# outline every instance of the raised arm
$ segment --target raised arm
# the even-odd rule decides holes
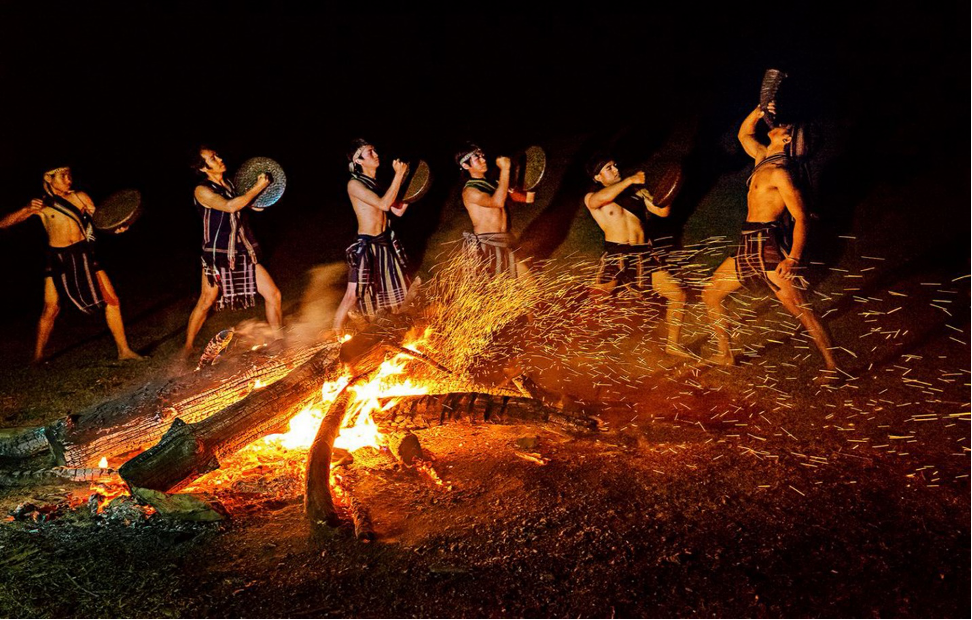
[[[644,172],[640,171],[632,175],[625,178],[618,182],[600,189],[585,196],[585,204],[591,210],[597,210],[608,204],[612,203],[622,192],[632,185],[639,184],[643,184],[645,180],[645,176]]]
[[[788,258],[780,263],[776,270],[781,277],[791,277],[790,271],[801,262],[807,238],[807,228],[808,220],[806,214],[805,202],[799,188],[795,185],[789,172],[782,167],[774,171],[772,179],[785,203],[786,208],[794,219],[792,246]]]
[[[737,136],[746,153],[755,159],[759,160],[765,157],[766,147],[756,139],[756,129],[758,122],[764,114],[760,107],[756,107],[744,120],[741,125]]]
[[[195,196],[199,203],[206,207],[217,210],[231,213],[238,212],[253,202],[257,197],[270,183],[268,177],[262,172],[258,177],[257,181],[251,189],[242,195],[229,199],[224,198],[206,186],[197,186],[195,190]]]
[[[496,164],[500,171],[497,187],[492,194],[470,187],[465,188],[462,193],[462,197],[465,204],[470,205],[474,205],[485,208],[494,208],[501,209],[505,207],[505,203],[509,192],[510,170],[510,159],[507,157],[497,157]]]
[[[5,228],[9,228],[26,220],[31,216],[39,214],[44,207],[43,201],[39,199],[32,199],[30,204],[18,210],[11,212],[0,219],[0,229]]]
[[[394,213],[400,216],[408,205],[399,208],[394,206],[403,181],[407,173],[408,165],[396,159],[392,164],[395,171],[395,175],[390,185],[383,195],[379,196],[365,186],[362,182],[352,179],[348,184],[348,191],[350,196],[370,206],[386,212],[391,211],[395,208]]]

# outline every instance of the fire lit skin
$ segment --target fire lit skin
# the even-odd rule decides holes
[[[826,369],[832,372],[836,367],[829,336],[822,323],[807,303],[801,291],[794,284],[794,269],[799,263],[806,242],[807,222],[803,196],[785,166],[773,164],[755,172],[747,197],[747,222],[776,222],[786,209],[794,219],[792,247],[789,254],[774,271],[769,271],[765,274],[777,288],[775,294],[790,314],[799,319],[814,341],[824,360]],[[736,276],[736,259],[730,256],[717,268],[702,294],[717,341],[718,353],[711,361],[724,365],[732,365],[734,360],[724,322],[723,299],[742,286]],[[779,125],[768,132],[770,144],[764,145],[756,139],[756,126],[765,113],[758,106],[743,121],[737,136],[744,149],[758,164],[770,156],[784,153],[791,140],[791,125]],[[832,379],[833,375],[820,375],[823,380]],[[770,103],[770,112],[775,112],[775,105]]]
[[[614,160],[606,163],[593,179],[602,186],[599,190],[586,194],[584,201],[592,216],[604,233],[606,242],[628,245],[637,245],[646,243],[645,231],[638,218],[615,202],[622,192],[634,185],[642,185],[645,181],[644,171],[639,171],[623,179]],[[682,357],[691,355],[679,344],[680,333],[684,315],[687,295],[674,278],[665,269],[655,269],[651,275],[652,290],[666,299],[666,320],[668,329],[666,353]],[[671,206],[661,207],[655,206],[648,190],[641,189],[638,193],[649,212],[659,217],[668,217]],[[607,293],[613,292],[618,282],[614,280],[601,285],[595,284],[592,288]]]
[[[48,236],[48,245],[53,248],[64,248],[84,240],[85,236],[73,219],[51,207],[47,207],[42,200],[34,198],[29,205],[0,219],[0,229],[16,225],[35,215],[41,219]],[[119,300],[106,273],[100,270],[95,274],[106,302],[105,313],[106,322],[115,342],[119,360],[142,359],[128,345],[120,310]],[[44,175],[44,181],[51,193],[69,202],[82,211],[92,216],[96,209],[93,201],[85,192],[73,190],[73,179],[70,168],[64,167]],[[56,318],[60,311],[59,296],[52,277],[46,277],[44,285],[44,306],[38,324],[33,362],[41,361]],[[124,232],[128,227],[120,227],[115,233]]]
[[[509,232],[509,217],[506,205],[509,189],[511,162],[509,157],[496,157],[495,163],[499,171],[496,190],[489,194],[473,187],[465,187],[462,192],[462,199],[472,222],[474,234],[503,233]],[[472,179],[484,179],[488,171],[488,160],[483,152],[476,150],[462,166]],[[530,272],[524,261],[517,261],[516,265],[517,277],[524,277]]]
[[[261,173],[253,187],[243,195],[227,200],[206,186],[200,185],[195,188],[194,194],[199,203],[208,208],[229,213],[237,212],[250,205],[270,183],[266,175]],[[183,351],[185,356],[190,355],[196,337],[206,319],[210,309],[219,297],[219,287],[210,284],[204,272],[201,279],[201,293],[188,321],[186,337]],[[255,269],[257,291],[265,301],[267,322],[275,333],[279,333],[282,323],[281,293],[267,270],[262,265],[256,264]],[[221,157],[212,149],[200,149],[200,155],[205,165],[200,171],[209,181],[228,188],[222,177],[227,169]]]
[[[396,158],[392,163],[394,178],[384,194],[380,196],[368,188],[360,181],[352,179],[348,182],[347,189],[358,223],[358,234],[374,236],[382,234],[388,226],[388,211],[398,216],[402,216],[408,208],[408,203],[396,203],[397,196],[408,170],[408,164]],[[340,336],[344,323],[350,310],[357,303],[357,284],[349,282],[344,296],[335,314],[333,325],[334,333]],[[362,148],[353,162],[359,166],[363,175],[374,179],[381,161],[373,145],[367,145]]]

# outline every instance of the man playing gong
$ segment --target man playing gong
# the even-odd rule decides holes
[[[361,315],[370,318],[383,311],[396,312],[404,306],[411,282],[407,269],[407,260],[404,250],[389,223],[388,212],[401,217],[405,212],[409,204],[396,202],[399,191],[408,171],[408,164],[397,159],[392,162],[394,176],[390,185],[382,192],[375,178],[381,161],[375,147],[368,141],[360,138],[353,141],[347,154],[351,176],[347,185],[348,195],[357,219],[357,240],[345,251],[349,272],[347,289],[334,317],[333,328],[339,335],[351,307],[356,306]]]
[[[666,299],[667,344],[665,350],[669,354],[685,357],[691,356],[679,343],[687,295],[668,270],[661,252],[655,245],[657,218],[669,217],[671,206],[659,207],[652,202],[652,197],[646,189],[632,190],[633,186],[645,184],[645,173],[640,171],[623,178],[613,158],[608,155],[599,155],[589,161],[587,173],[602,187],[585,195],[584,202],[596,222],[605,234],[605,250],[600,259],[594,289],[612,294],[619,285],[630,285],[636,290],[643,291],[649,288]]]
[[[196,337],[207,317],[211,307],[241,309],[254,306],[256,294],[260,294],[265,301],[267,322],[275,334],[279,334],[282,323],[281,294],[269,273],[260,262],[260,251],[249,225],[246,209],[272,181],[262,172],[253,187],[242,195],[238,195],[231,181],[224,176],[227,169],[223,161],[215,151],[207,147],[199,147],[190,165],[202,178],[194,191],[194,201],[203,223],[201,294],[189,318],[184,349],[186,355],[190,354]]]
[[[60,167],[46,171],[43,176],[44,199],[33,199],[31,204],[0,219],[0,228],[6,228],[22,222],[35,215],[40,218],[48,236],[47,261],[45,272],[44,305],[38,325],[33,362],[43,360],[45,348],[60,310],[61,299],[66,299],[80,311],[90,315],[103,308],[107,324],[115,342],[119,360],[142,359],[128,345],[121,314],[119,300],[107,275],[100,266],[95,256],[92,217],[96,209],[92,200],[86,193],[72,189],[73,181],[70,168]]]
[[[516,257],[517,239],[509,230],[509,215],[505,204],[509,193],[511,161],[508,157],[498,157],[495,162],[499,172],[498,180],[494,183],[486,178],[489,166],[484,152],[475,144],[467,143],[455,154],[455,161],[469,176],[462,190],[462,200],[472,222],[473,232],[463,232],[464,250],[478,261],[490,272],[496,274],[505,273],[513,277],[522,276],[528,273],[527,265]]]
[[[763,145],[756,137],[757,123],[765,114],[758,106],[743,121],[737,136],[747,154],[754,158],[756,165],[748,180],[747,214],[737,251],[719,266],[702,294],[717,341],[718,353],[711,361],[724,365],[732,365],[734,360],[725,323],[723,299],[741,287],[759,284],[771,290],[793,316],[799,319],[815,343],[823,358],[828,372],[836,368],[829,337],[822,323],[805,300],[798,283],[802,284],[802,279],[797,275],[807,240],[807,218],[804,199],[791,171],[795,161],[790,150],[800,129],[794,125],[778,125],[768,132],[769,145]],[[793,220],[792,242],[788,250],[781,220],[787,212]],[[834,378],[821,374],[822,379]]]

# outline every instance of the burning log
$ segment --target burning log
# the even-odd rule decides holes
[[[349,494],[348,510],[352,518],[356,538],[363,542],[372,542],[375,538],[375,534],[371,520],[370,515],[365,507],[357,500]]]
[[[325,524],[331,527],[337,527],[342,522],[336,512],[330,489],[330,466],[334,442],[344,421],[351,398],[349,387],[362,378],[361,374],[344,388],[329,408],[319,427],[309,451],[306,464],[304,506],[306,514],[313,524]]]
[[[253,393],[259,382],[268,385],[280,379],[321,351],[327,356],[337,357],[337,344],[329,344],[322,347],[296,350],[265,363],[257,363],[221,382],[219,369],[211,367],[160,383],[150,383],[135,392],[66,417],[43,429],[58,465],[80,467],[94,464],[102,457],[111,457],[143,449],[160,441],[172,421],[178,418],[189,424],[198,422]]]
[[[277,430],[287,423],[296,411],[320,397],[321,383],[334,375],[340,367],[336,348],[330,347],[321,350],[309,360],[282,379],[226,407],[202,421],[189,423],[180,418],[175,419],[158,444],[127,462],[119,470],[120,476],[131,486],[167,492],[180,489],[203,474],[218,468],[220,456],[231,454],[259,438]]]
[[[372,523],[369,511],[353,494],[349,481],[340,476],[335,476],[335,481],[334,488],[343,501],[352,522],[356,539],[362,542],[371,542],[375,540],[376,536]]]
[[[533,399],[475,392],[453,393],[397,397],[398,402],[391,407],[373,414],[376,423],[387,427],[396,425],[395,419],[404,419],[403,423],[418,429],[443,425],[451,421],[467,420],[471,423],[491,423],[502,424],[523,422],[528,423],[555,423],[586,431],[595,431],[598,425],[597,420],[581,415],[570,415]]]
[[[43,469],[26,471],[0,472],[0,487],[24,486],[47,482],[61,482],[65,481],[83,483],[117,480],[118,476],[115,470],[106,468],[82,468],[55,467]]]

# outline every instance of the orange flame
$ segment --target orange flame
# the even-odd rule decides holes
[[[292,418],[286,432],[267,436],[251,444],[225,461],[222,468],[208,474],[185,491],[219,488],[257,471],[270,467],[279,472],[283,468],[296,471],[302,470],[307,451],[311,445],[326,412],[352,379],[348,374],[334,381],[324,382],[321,387],[321,402],[315,406],[306,407]],[[345,422],[333,446],[352,452],[367,446],[379,448],[386,442],[372,416],[373,412],[392,408],[398,401],[395,397],[426,394],[429,388],[402,377],[411,357],[403,353],[382,363],[369,381],[349,387],[350,395]],[[411,342],[405,347],[417,352],[420,342]]]
[[[100,515],[111,501],[118,497],[129,495],[128,489],[124,484],[118,483],[92,483],[89,488],[91,492],[92,496],[99,495],[98,503],[95,512]]]

